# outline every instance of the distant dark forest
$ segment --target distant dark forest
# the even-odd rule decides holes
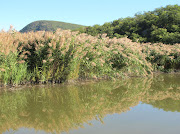
[[[78,29],[82,32],[95,36],[99,34],[106,33],[107,33],[107,36],[111,38],[116,37],[118,38],[126,36],[134,41],[141,42],[153,42],[151,43],[160,42],[170,44],[180,43],[180,6],[178,5],[168,5],[168,6],[155,9],[156,10],[142,13],[138,13],[133,17],[121,18],[117,20],[112,21],[114,22],[105,23],[102,25],[95,25],[91,27],[91,26],[84,28]]]

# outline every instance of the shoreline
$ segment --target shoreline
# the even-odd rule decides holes
[[[83,79],[75,79],[77,80],[73,79],[64,81],[66,82],[61,82],[57,83],[53,82],[41,83],[43,82],[36,83],[28,82],[24,84],[16,85],[9,85],[3,86],[5,85],[0,85],[0,92],[7,91],[17,91],[25,89],[26,87],[31,88],[29,87],[34,87],[38,86],[39,87],[59,85],[77,85],[92,83],[96,83],[102,81],[114,81],[123,79],[123,80],[131,78],[139,78],[153,76],[151,77],[156,76],[163,74],[166,74],[171,75],[169,74],[179,75],[180,73],[180,71],[174,72],[165,72],[155,71],[157,72],[153,72],[153,74],[150,74],[146,76],[125,76],[124,78],[120,77],[122,78],[112,78],[114,79],[106,78],[99,78],[93,79],[95,78]]]

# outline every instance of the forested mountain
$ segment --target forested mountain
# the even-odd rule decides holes
[[[114,22],[105,23],[102,25],[95,25],[91,27],[90,26],[83,29],[80,29],[81,32],[84,32],[89,34],[95,36],[99,34],[106,33],[110,38],[117,37],[121,37],[126,36],[134,41],[143,42],[160,42],[168,44],[180,43],[180,6],[178,5],[169,5],[165,7],[158,8],[153,11],[146,12],[142,13],[138,13],[133,17],[121,18],[117,20],[112,21]]]
[[[36,21],[31,23],[26,26],[21,30],[19,31],[23,33],[26,32],[35,31],[33,32],[38,31],[56,31],[57,28],[60,28],[65,30],[66,29],[72,29],[70,30],[76,29],[84,26],[80,25],[68,23],[56,21],[48,21],[42,20],[40,21]]]

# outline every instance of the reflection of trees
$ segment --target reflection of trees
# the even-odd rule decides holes
[[[109,114],[117,113],[121,113],[129,110],[129,108],[137,105],[140,101],[151,104],[155,107],[162,108],[167,111],[178,111],[177,106],[179,105],[180,95],[179,89],[180,85],[178,82],[179,75],[172,76],[168,75],[160,75],[153,78],[133,78],[124,80],[120,80],[115,82],[110,81],[106,81],[95,83],[90,83],[74,85],[62,85],[39,87],[35,87],[31,90],[16,91],[15,93],[9,92],[5,92],[1,94],[0,99],[0,133],[10,128],[17,129],[20,127],[25,127],[34,128],[38,130],[43,130],[48,132],[52,132],[57,131],[57,132],[68,131],[71,129],[75,129],[83,126],[84,122],[90,124],[90,120],[96,119],[102,122],[103,117]],[[174,107],[171,105],[173,103]],[[169,104],[170,108],[167,104]]]
[[[144,97],[142,101],[145,103],[147,103],[153,105],[153,107],[158,107],[156,108],[162,109],[165,111],[169,111],[173,112],[176,111],[180,112],[180,81],[179,83],[180,78],[180,74],[174,74],[170,75],[166,74],[167,75],[160,75],[154,78],[150,88]]]
[[[168,98],[166,99],[152,102],[148,103],[154,106],[152,107],[158,107],[156,108],[163,109],[165,111],[177,112],[175,111],[180,112],[180,100],[173,100],[173,98]]]

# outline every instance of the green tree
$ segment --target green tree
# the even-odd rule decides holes
[[[168,5],[165,7],[158,8],[153,11],[146,12],[142,13],[138,13],[133,17],[121,18],[110,23],[106,23],[101,26],[99,25],[95,25],[92,27],[87,27],[83,32],[87,33],[94,36],[98,34],[107,33],[107,35],[111,38],[116,37],[120,38],[126,36],[134,41],[145,42],[160,42],[170,44],[179,43],[180,41],[180,37],[179,39],[180,33],[180,6],[178,5]]]

